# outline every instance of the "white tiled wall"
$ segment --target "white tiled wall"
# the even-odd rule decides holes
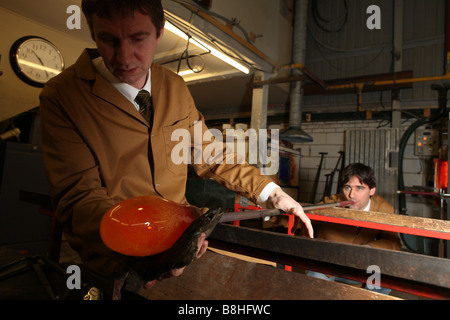
[[[306,203],[311,203],[315,177],[320,163],[320,152],[328,152],[324,159],[316,194],[315,203],[322,199],[326,179],[325,174],[331,173],[334,169],[339,158],[339,151],[345,151],[344,140],[345,131],[349,129],[375,129],[379,127],[381,122],[377,120],[351,121],[302,122],[302,129],[314,138],[313,143],[301,143],[293,145],[296,148],[301,148],[300,191],[299,201]],[[405,150],[403,165],[405,186],[421,186],[425,183],[424,174],[424,169],[420,159],[414,155],[414,135],[412,135]],[[409,215],[432,217],[431,216],[435,210],[432,199],[426,199],[419,197],[415,197],[407,196],[407,207]],[[402,134],[414,121],[414,120],[403,122],[402,129]],[[338,173],[335,174],[332,193],[336,193],[336,186],[338,177]]]

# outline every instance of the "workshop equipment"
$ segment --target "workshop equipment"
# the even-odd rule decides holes
[[[438,91],[438,109],[436,113],[430,116],[418,120],[409,126],[402,136],[400,141],[399,148],[398,178],[398,195],[399,213],[403,215],[407,215],[406,186],[405,188],[404,177],[403,163],[405,150],[410,137],[417,129],[426,124],[432,124],[443,118],[447,113],[447,99],[448,91],[450,88],[450,84],[438,85],[433,84],[430,89]],[[402,242],[411,250],[417,252],[417,251],[401,233]],[[443,201],[441,198],[441,210],[443,210]],[[439,247],[438,251],[443,251],[443,249]],[[438,246],[442,247],[442,243]]]
[[[326,152],[319,152],[319,153],[321,156],[319,166],[315,177],[313,189],[313,193],[311,199],[311,203],[315,203],[315,198],[317,190],[319,180],[324,158],[328,153]]]
[[[332,187],[334,182],[334,175],[335,175],[337,171],[343,171],[338,169],[339,165],[341,162],[344,163],[344,156],[345,152],[341,151],[339,151],[339,155],[340,154],[335,167],[333,171],[330,174],[326,174],[326,182],[324,190],[323,198],[322,199],[327,196],[329,197],[331,194]]]
[[[438,85],[432,85],[430,89],[438,91],[438,100],[439,108],[437,112],[433,115],[429,117],[420,119],[410,125],[403,135],[400,141],[399,150],[398,182],[398,189],[400,192],[398,193],[399,211],[400,214],[407,214],[406,201],[405,194],[401,191],[405,191],[404,179],[403,172],[403,162],[404,154],[406,147],[408,141],[411,135],[420,127],[425,124],[430,123],[431,124],[440,119],[445,115],[447,108],[447,94],[450,87],[450,83],[442,86]]]
[[[11,279],[16,279],[28,273],[29,276],[23,278],[27,286],[31,288],[35,286],[44,291],[48,299],[55,300],[64,298],[68,296],[67,288],[64,288],[67,276],[64,269],[58,264],[54,262],[50,259],[44,256],[26,256],[4,263],[8,256],[13,251],[4,248],[0,248],[0,254],[2,254],[1,262],[5,264],[0,265],[0,298],[8,298],[9,290],[2,284],[13,283],[19,284],[19,288],[11,288],[11,292],[12,296],[21,290],[20,282],[4,282]],[[26,299],[25,295],[23,298]]]
[[[448,184],[448,161],[439,158],[435,158],[437,159],[434,159],[435,168],[434,177],[435,175],[434,182],[434,188],[440,190],[447,190]]]

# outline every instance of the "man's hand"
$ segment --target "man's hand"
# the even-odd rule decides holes
[[[203,233],[199,236],[197,247],[198,245],[198,250],[197,252],[196,259],[199,259],[207,250],[209,242],[206,239],[206,235],[207,234]],[[180,276],[184,271],[185,267],[181,268],[172,270],[163,277],[163,279],[167,279],[167,278]],[[146,289],[150,289],[151,288],[155,285],[158,280],[153,280],[146,283],[142,286]]]
[[[313,239],[314,233],[312,225],[310,220],[305,214],[301,205],[281,189],[282,188],[276,187],[271,193],[267,201],[267,205],[270,207],[281,210],[287,213],[292,214],[298,217],[300,221],[302,227],[302,231],[306,231],[306,235]]]

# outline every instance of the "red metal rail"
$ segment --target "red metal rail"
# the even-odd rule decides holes
[[[354,226],[367,228],[394,232],[414,235],[435,238],[447,240],[450,240],[450,229],[443,231],[431,230],[422,228],[418,228],[407,226],[403,226],[387,224],[380,223],[368,221],[359,220],[355,220],[347,218],[328,216],[322,215],[320,214],[306,213],[308,217],[312,220],[320,221],[350,225]]]
[[[342,224],[360,227],[413,235],[448,240],[450,240],[450,221],[401,215],[396,215],[373,212],[363,212],[356,210],[329,208],[342,206],[345,202],[340,203],[316,205],[307,205],[303,206],[306,214],[311,220]],[[236,211],[251,210],[257,210],[259,213],[250,214],[250,213],[243,215],[238,212],[227,214],[229,218],[235,215],[237,220],[261,217],[265,215],[271,216],[285,213],[280,211],[273,213],[274,209],[270,210],[262,210],[258,207],[245,207],[238,206]],[[295,223],[293,215],[289,215],[288,234],[292,234],[291,230]],[[238,221],[233,224],[239,225]],[[248,214],[248,218],[243,217]]]

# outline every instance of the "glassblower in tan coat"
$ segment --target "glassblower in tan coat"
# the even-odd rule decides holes
[[[185,197],[187,174],[187,163],[173,163],[170,153],[178,142],[172,140],[172,133],[178,129],[186,130],[194,138],[196,125],[200,125],[203,133],[208,131],[202,115],[197,109],[186,85],[181,77],[164,68],[153,64],[153,58],[156,48],[164,33],[164,12],[160,0],[82,0],[82,7],[97,49],[86,49],[75,63],[47,83],[40,95],[43,153],[51,195],[57,218],[61,221],[67,241],[80,255],[87,269],[115,283],[128,274],[129,268],[122,256],[113,252],[103,244],[99,234],[100,221],[108,209],[120,202],[133,197],[154,195],[183,204],[188,204]],[[214,179],[224,186],[256,202],[288,212],[299,217],[312,238],[313,232],[311,224],[299,203],[286,194],[258,169],[251,165],[225,161],[208,163],[204,161],[192,163],[195,172],[201,177]],[[139,106],[133,101],[142,88],[150,93],[153,106],[148,120],[139,111]],[[209,142],[195,143],[192,139],[189,143],[193,156],[205,150]],[[199,238],[197,259],[205,252],[208,245],[204,234]],[[169,275],[176,276],[182,274],[183,269],[174,269]],[[152,287],[153,281],[144,287]]]

